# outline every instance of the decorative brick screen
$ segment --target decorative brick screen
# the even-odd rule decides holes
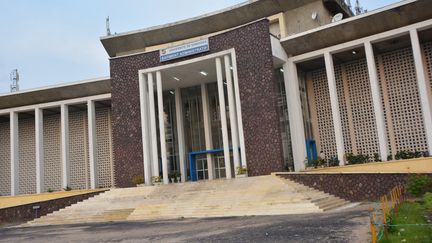
[[[36,173],[35,150],[35,123],[34,119],[20,119],[19,122],[19,160],[19,194],[29,194],[36,193]]]
[[[11,188],[10,181],[10,135],[9,130],[10,132],[10,126],[9,122],[1,122],[0,125],[0,194],[1,196],[10,195],[10,186]]]
[[[55,114],[57,115],[44,116],[44,162],[45,164],[44,169],[45,190],[52,190],[57,191],[61,190],[62,177],[61,156],[61,142],[60,119],[60,114]]]

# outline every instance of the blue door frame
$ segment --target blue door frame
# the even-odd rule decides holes
[[[207,154],[219,153],[224,151],[223,147],[222,149],[207,150],[191,152],[188,155],[190,166],[190,171],[191,181],[196,181],[198,180],[196,170],[196,155]],[[230,148],[230,151],[232,151],[232,148]]]

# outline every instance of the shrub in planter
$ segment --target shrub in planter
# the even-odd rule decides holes
[[[361,164],[369,162],[369,155],[362,155],[364,154],[355,155],[351,153],[347,153],[349,154],[346,154],[346,158],[349,164]]]
[[[240,166],[236,168],[237,172],[237,175],[246,175],[248,171],[246,167]]]
[[[381,162],[382,161],[379,154],[378,153],[374,153],[374,161],[377,162]]]
[[[423,153],[418,151],[413,152],[404,150],[397,152],[395,158],[397,160],[401,160],[408,159],[419,158],[423,156]]]
[[[408,178],[406,187],[408,192],[414,196],[419,197],[417,196],[421,196],[426,192],[432,192],[432,179],[426,175],[422,176],[418,175],[413,175]]]
[[[137,185],[144,184],[144,180],[143,176],[137,176],[133,177],[133,180],[132,180],[135,185]]]
[[[335,167],[339,166],[340,161],[339,160],[336,156],[331,157],[328,161],[329,168],[330,167]]]

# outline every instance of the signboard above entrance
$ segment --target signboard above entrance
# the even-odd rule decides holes
[[[160,62],[163,62],[188,56],[194,55],[200,53],[206,52],[210,50],[209,46],[209,42],[208,39],[198,41],[194,42],[169,48],[160,50]]]

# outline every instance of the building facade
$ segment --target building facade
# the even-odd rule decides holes
[[[39,89],[0,95],[0,195],[13,195],[67,189],[134,186],[133,178],[141,177],[148,186],[158,179],[170,184],[170,178],[179,176],[182,182],[236,177],[238,168],[247,167],[249,177],[280,171],[302,171],[306,162],[319,154],[327,159],[334,158],[342,166],[346,164],[346,154],[364,154],[384,161],[393,159],[396,153],[405,150],[432,153],[431,81],[432,77],[432,7],[427,0],[408,0],[355,17],[343,1],[330,0],[275,1],[261,0],[249,2],[199,17],[162,26],[102,37],[101,41],[110,57],[110,77]],[[332,22],[333,15],[343,15],[343,20]]]

